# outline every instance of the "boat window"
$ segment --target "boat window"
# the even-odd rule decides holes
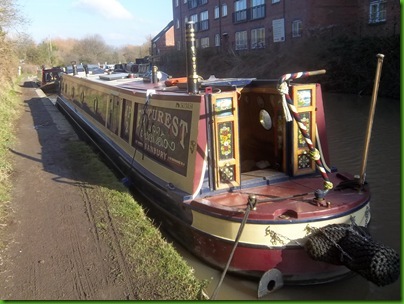
[[[127,142],[129,142],[130,130],[130,124],[132,109],[132,104],[130,100],[123,99],[122,101],[121,128],[121,138],[125,140]]]
[[[262,109],[259,114],[259,120],[264,129],[269,130],[272,128],[272,120],[270,114],[264,109]]]
[[[120,117],[119,113],[120,109],[120,102],[119,97],[114,96],[110,98],[109,103],[109,112],[107,124],[107,128],[113,132],[114,133],[118,135],[119,129],[119,121]]]
[[[106,95],[99,95],[97,98],[96,110],[96,114],[98,118],[98,121],[104,126],[107,119],[107,108],[108,96]]]

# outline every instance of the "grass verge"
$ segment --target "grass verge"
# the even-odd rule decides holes
[[[22,107],[20,107],[21,101],[19,88],[17,82],[11,83],[2,83],[0,90],[0,126],[1,124],[0,133],[0,251],[4,249],[7,243],[7,239],[4,231],[10,216],[11,211],[10,208],[11,183],[10,179],[10,175],[12,171],[12,166],[9,149],[13,144],[15,140],[14,132],[15,128],[15,122],[18,118],[20,116]]]
[[[73,167],[78,169],[80,175],[85,174],[84,179],[92,185],[86,189],[93,201],[92,206],[96,224],[99,234],[104,236],[107,242],[111,227],[117,236],[120,249],[125,257],[130,275],[136,284],[135,291],[139,299],[146,300],[196,300],[201,298],[203,288],[206,286],[207,282],[196,279],[192,269],[176,251],[173,246],[164,239],[160,231],[154,226],[152,221],[146,215],[143,209],[126,188],[100,158],[93,151],[90,146],[81,141],[69,142],[68,150],[69,160],[73,163]]]

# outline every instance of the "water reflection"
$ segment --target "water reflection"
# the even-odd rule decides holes
[[[366,175],[372,191],[372,215],[370,231],[375,241],[390,247],[400,253],[401,242],[400,183],[400,100],[378,98],[369,151]],[[371,96],[364,96],[337,94],[324,94],[325,113],[327,120],[328,140],[330,151],[331,165],[337,167],[341,171],[360,174]],[[285,286],[281,289],[260,299],[262,300],[401,300],[400,281],[384,287],[378,287],[360,276],[356,276],[334,283],[310,286]],[[257,283],[245,280],[227,274],[216,300],[257,300]],[[210,281],[207,291],[208,295],[212,295],[222,273],[207,266],[181,248],[177,248],[195,270],[197,278]]]

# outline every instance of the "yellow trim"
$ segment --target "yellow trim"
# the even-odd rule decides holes
[[[302,84],[293,84],[292,87],[292,97],[294,105],[296,109],[300,116],[304,113],[310,113],[310,129],[308,133],[312,142],[314,147],[316,146],[316,139],[315,135],[316,125],[316,85],[314,84],[300,85]],[[298,146],[300,131],[296,121],[293,127],[293,175],[298,175],[311,173],[316,170],[315,162],[309,156],[307,144],[305,143],[303,148]],[[299,103],[298,94],[301,91],[310,91],[311,102],[310,106],[298,106],[298,101]],[[311,164],[309,168],[299,169],[298,166],[298,155],[307,153],[307,158],[310,160]]]
[[[237,91],[227,93],[213,94],[211,96],[211,107],[213,123],[212,126],[212,131],[214,158],[214,165],[215,187],[217,189],[225,189],[231,187],[239,186],[241,177],[240,172],[239,141],[238,108]],[[230,141],[233,145],[230,147],[233,158],[220,159],[220,149],[224,146],[219,134],[220,126],[227,123],[231,125],[231,137]],[[217,109],[221,106],[218,104],[218,100],[227,100],[231,99],[231,109],[224,110],[232,113],[230,114],[224,115]],[[227,173],[232,176],[231,181],[227,182],[222,181],[221,175],[225,175]]]
[[[320,228],[332,224],[351,223],[351,218],[355,218],[355,223],[360,226],[366,226],[369,219],[366,216],[366,211],[370,203],[368,203],[354,213],[346,215],[342,217],[329,220],[325,220],[302,223],[272,224],[252,224],[247,222],[239,241],[246,244],[273,247],[278,247],[303,245],[304,238],[308,236],[310,232],[310,228]],[[192,211],[193,219],[192,227],[196,229],[223,240],[234,241],[238,232],[241,222],[236,222],[224,219],[216,218],[206,214],[194,210]]]

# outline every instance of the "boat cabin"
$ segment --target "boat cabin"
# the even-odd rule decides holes
[[[231,187],[239,187],[245,185],[251,185],[267,184],[294,176],[310,174],[316,172],[316,165],[309,155],[307,145],[297,125],[286,122],[282,102],[282,97],[277,88],[278,81],[264,81],[252,80],[249,84],[237,91],[237,95],[225,97],[212,94],[210,108],[212,115],[212,129],[210,133],[212,137],[212,161],[210,170],[214,171],[215,189],[225,189]],[[324,126],[323,106],[320,87],[315,84],[295,84],[290,87],[291,96],[310,137],[316,147],[317,120],[321,120],[320,125]],[[322,142],[326,143],[325,133],[321,132],[323,138]]]
[[[316,169],[315,162],[308,156],[306,143],[296,124],[286,122],[282,105],[282,96],[277,89],[277,82],[269,80],[241,79],[211,80],[201,82],[201,94],[190,95],[181,86],[167,87],[150,83],[137,79],[123,78],[122,74],[79,77],[65,75],[62,83],[61,94],[73,101],[77,109],[84,112],[94,123],[107,130],[107,134],[129,155],[134,155],[133,159],[128,161],[137,163],[152,175],[149,179],[154,180],[158,179],[161,185],[169,184],[183,192],[185,197],[194,197],[214,191],[223,191],[255,186],[265,185],[292,177],[314,173]],[[289,92],[314,144],[318,146],[317,125],[324,125],[323,108],[319,84],[292,84]],[[322,137],[321,142],[326,145],[326,139],[323,130],[318,130]],[[109,78],[105,76],[121,76]]]

